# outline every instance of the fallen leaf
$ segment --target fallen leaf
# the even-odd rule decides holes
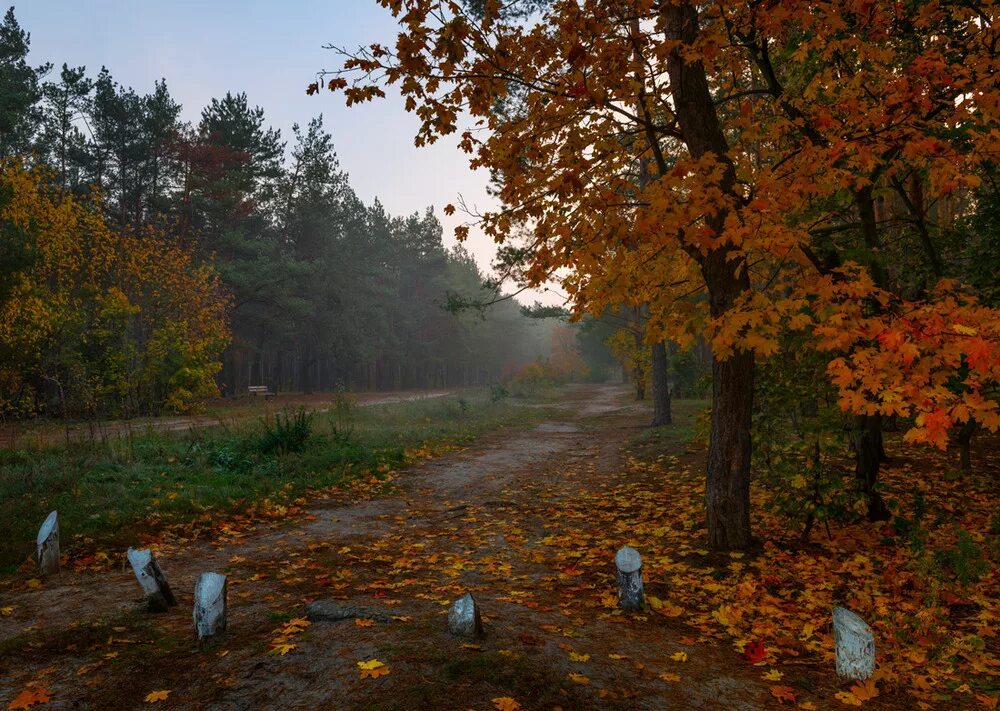
[[[296,644],[280,643],[272,645],[272,646],[268,653],[272,655],[277,655],[284,656],[290,651],[296,648]]]
[[[855,684],[850,690],[860,701],[866,701],[876,697],[879,693],[874,681],[870,680],[870,679],[862,683]]]
[[[661,672],[658,676],[658,678],[664,681],[671,682],[679,682],[681,679],[680,675],[674,673],[668,672]]]
[[[364,662],[357,662],[361,678],[370,678],[374,679],[389,674],[389,668],[382,662],[376,659],[372,659]]]
[[[519,711],[522,707],[517,701],[510,697],[499,697],[491,699],[497,711]]]
[[[783,677],[783,673],[775,669],[771,669],[763,674],[761,678],[768,681],[780,681]]]
[[[771,695],[775,697],[783,705],[786,701],[794,704],[796,700],[796,694],[793,688],[788,686],[771,686],[770,689]]]
[[[863,705],[861,701],[851,692],[840,691],[835,694],[835,698],[836,698],[843,703],[850,706],[857,706],[859,707]]]
[[[167,700],[167,699],[171,692],[170,690],[156,690],[158,691],[153,691],[146,695],[144,701],[148,703],[155,703]]]
[[[567,677],[575,683],[582,685],[589,685],[590,681],[589,677],[581,674],[570,672]]]
[[[354,620],[355,625],[359,627],[371,627],[375,625],[375,621],[370,619],[356,618]]]
[[[752,663],[756,664],[764,660],[766,656],[766,652],[763,643],[758,639],[747,644],[744,650],[743,654],[746,659]]]
[[[685,662],[688,660],[688,656],[686,652],[680,651],[671,655],[671,660],[678,662]]]
[[[584,663],[590,660],[590,654],[578,654],[574,652],[569,652],[569,659],[574,662],[579,662]]]
[[[8,705],[8,709],[26,709],[37,704],[43,704],[48,702],[51,697],[51,692],[41,687],[33,687],[22,690]]]

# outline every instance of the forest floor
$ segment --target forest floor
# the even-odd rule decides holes
[[[308,412],[324,412],[337,405],[339,399],[344,398],[354,406],[370,406],[437,398],[460,392],[461,388],[442,389],[349,393],[282,393],[271,398],[260,396],[248,396],[235,399],[219,398],[208,401],[204,413],[180,416],[145,417],[126,420],[81,420],[66,422],[45,419],[16,421],[0,424],[0,449],[30,446],[38,447],[63,443],[103,441],[110,438],[156,431],[175,432],[211,427],[230,426],[249,419],[272,416],[278,413],[301,408]]]
[[[619,388],[589,386],[570,389],[560,409],[539,424],[484,434],[470,447],[394,472],[387,492],[385,479],[358,480],[337,497],[305,503],[280,520],[224,527],[217,538],[161,546],[156,553],[181,605],[157,616],[138,610],[135,577],[124,569],[62,573],[56,580],[9,588],[0,597],[0,702],[14,709],[37,701],[44,708],[353,709],[823,709],[996,708],[998,670],[996,566],[976,584],[961,588],[946,584],[929,604],[920,577],[896,566],[902,553],[887,544],[884,525],[857,523],[836,528],[829,542],[794,544],[767,515],[755,518],[763,544],[749,554],[713,555],[704,550],[700,507],[704,448],[690,442],[703,403],[676,402],[677,425],[649,431],[649,410]],[[845,602],[873,623],[879,643],[880,668],[874,683],[853,686],[834,675],[829,610],[832,602]],[[229,626],[219,638],[201,643],[194,640],[190,614],[195,577],[208,569],[228,574]],[[624,615],[616,609],[612,555],[627,542],[644,554],[648,612]],[[999,501],[987,479],[948,480],[940,493],[962,504],[957,523],[983,524]],[[486,637],[473,643],[447,634],[447,607],[465,592],[473,592],[483,610]],[[391,621],[307,622],[303,605],[311,600],[331,600],[381,609]],[[886,476],[889,487],[913,491],[941,461],[923,456],[901,460]],[[975,452],[987,471],[996,471],[1000,458],[994,443]],[[928,506],[935,512],[940,502],[928,494]]]

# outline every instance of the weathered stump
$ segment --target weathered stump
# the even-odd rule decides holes
[[[58,574],[60,553],[58,516],[57,511],[52,511],[45,520],[39,530],[36,541],[37,556],[41,573],[45,576],[50,576]]]
[[[836,670],[838,675],[854,680],[867,680],[873,675],[875,667],[875,645],[871,629],[863,620],[854,613],[844,608],[837,607],[832,610],[836,658]]]
[[[625,546],[616,553],[615,560],[618,588],[618,606],[623,610],[633,611],[644,609],[644,589],[642,575],[642,562],[640,554],[633,548]]]
[[[448,620],[449,631],[452,635],[467,639],[474,639],[484,636],[484,632],[479,608],[471,593],[467,594],[455,601],[449,611]]]
[[[176,606],[177,602],[165,577],[150,550],[146,549],[138,550],[129,548],[127,556],[138,582],[146,597],[147,609],[151,612],[165,612],[169,607]]]
[[[195,586],[193,616],[195,626],[199,639],[217,635],[225,631],[226,627],[226,609],[227,581],[226,576],[212,572],[205,572],[199,577]]]

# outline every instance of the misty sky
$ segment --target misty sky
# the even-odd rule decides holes
[[[147,93],[158,78],[165,78],[172,95],[184,106],[183,119],[196,123],[202,107],[227,91],[245,91],[251,103],[264,107],[267,120],[289,140],[292,126],[323,113],[327,130],[332,133],[342,167],[350,174],[352,186],[366,203],[378,197],[392,214],[403,215],[431,206],[445,225],[445,246],[454,244],[453,229],[462,219],[445,217],[440,208],[463,195],[469,205],[489,206],[484,171],[473,173],[451,139],[419,150],[412,145],[417,119],[404,111],[398,96],[347,110],[341,98],[325,92],[310,98],[304,92],[317,70],[338,65],[336,54],[323,48],[325,44],[353,47],[375,41],[394,44],[396,25],[389,12],[369,0],[23,0],[15,4],[17,19],[31,35],[31,62],[85,66],[93,77],[104,64],[118,82]],[[494,251],[492,241],[474,233],[466,245],[486,271]],[[546,303],[560,302],[549,294]]]

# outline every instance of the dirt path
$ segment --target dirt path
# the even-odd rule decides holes
[[[394,494],[346,505],[316,502],[298,520],[158,554],[180,600],[180,608],[157,616],[134,612],[137,587],[130,572],[67,574],[41,589],[6,595],[0,605],[13,609],[0,620],[0,702],[5,704],[33,683],[53,693],[48,708],[139,708],[152,690],[170,690],[163,708],[262,709],[490,709],[507,696],[529,709],[769,709],[767,686],[731,649],[709,643],[677,621],[656,615],[624,616],[615,610],[609,548],[585,544],[551,547],[576,496],[598,492],[615,477],[623,458],[622,443],[639,433],[649,414],[616,388],[588,387],[575,390],[563,408],[565,415],[531,429],[490,434],[470,448],[396,474]],[[227,573],[231,585],[229,630],[213,644],[193,641],[189,617],[195,576],[208,569]],[[304,601],[330,599],[378,607],[393,617],[393,622],[364,626],[349,621],[313,624],[303,632],[281,633],[282,622],[302,616]],[[466,645],[446,633],[447,605],[466,591],[473,591],[486,613],[486,639]],[[371,658],[387,664],[389,675],[362,680],[357,663]],[[608,561],[606,574],[586,575],[582,569],[597,555]],[[293,646],[282,655],[268,652],[278,638]],[[670,661],[680,651],[690,656],[686,662]]]
[[[179,432],[213,426],[230,425],[239,421],[256,418],[302,407],[308,412],[327,412],[338,397],[333,393],[318,393],[310,395],[292,393],[271,399],[246,398],[234,401],[218,400],[209,404],[214,414],[104,421],[61,426],[56,422],[41,423],[17,423],[0,426],[0,449],[29,444],[33,446],[50,445],[70,441],[103,441],[111,438],[149,431]],[[362,407],[437,398],[461,392],[463,389],[443,389],[439,390],[374,393],[352,393],[347,396],[354,405]]]

